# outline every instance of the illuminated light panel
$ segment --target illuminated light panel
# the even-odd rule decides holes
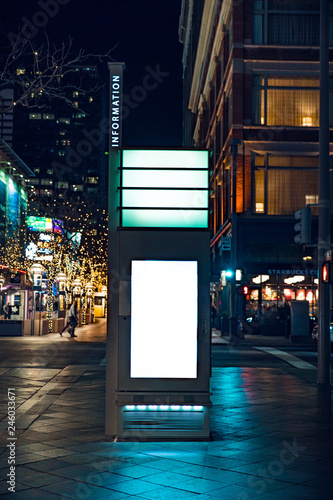
[[[193,405],[181,405],[183,406],[177,405],[147,405],[149,406],[143,405],[127,405],[123,408],[127,411],[132,411],[136,410],[141,411],[139,410],[162,411],[201,411],[205,408],[203,406],[199,405],[191,406]]]
[[[208,228],[208,206],[209,202],[208,189],[209,185],[208,170],[208,151],[188,150],[123,150],[122,155],[121,184],[121,227],[204,228]]]
[[[208,202],[208,191],[194,190],[147,190],[143,189],[137,190],[125,190],[122,191],[122,207],[161,208],[207,208]]]
[[[141,209],[122,209],[122,227],[163,227],[165,228],[170,227],[197,228],[208,228],[208,210],[189,210],[185,209],[177,210],[168,209],[170,210],[156,209],[147,210]]]
[[[196,261],[132,261],[131,314],[131,343],[130,376],[134,378],[197,378],[197,337],[198,315],[198,273]],[[156,287],[156,277],[164,286]],[[187,290],[184,295],[184,282]]]
[[[130,187],[155,188],[153,187],[166,188],[171,188],[175,187],[184,188],[208,188],[208,171],[196,170],[179,170],[175,171],[163,170],[123,170],[122,175],[122,188]]]
[[[207,168],[208,162],[208,151],[188,150],[123,150],[123,168],[176,168],[180,169],[189,168]]]

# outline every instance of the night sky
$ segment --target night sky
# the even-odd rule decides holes
[[[123,125],[123,146],[167,146],[174,147],[181,146],[182,100],[182,46],[178,39],[178,28],[181,5],[181,0],[169,0],[165,3],[158,0],[98,0],[94,1],[80,0],[23,0],[9,1],[1,0],[0,11],[0,18],[2,49],[8,40],[8,32],[18,33],[19,27],[26,23],[25,18],[32,22],[39,19],[43,24],[44,14],[39,17],[37,13],[44,12],[41,5],[50,10],[45,28],[40,28],[33,39],[37,43],[44,30],[52,41],[56,43],[73,39],[73,50],[83,49],[88,53],[103,54],[112,49],[112,57],[114,61],[125,62],[124,83],[124,94],[130,96],[130,112]],[[158,84],[153,90],[147,91],[145,96],[138,88],[142,86],[145,77],[151,70],[160,73]],[[101,72],[108,86],[107,61],[101,68]]]

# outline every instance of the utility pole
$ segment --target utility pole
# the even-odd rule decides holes
[[[231,141],[231,150],[233,159],[232,178],[232,229],[231,252],[231,263],[232,271],[230,295],[230,329],[229,331],[230,335],[235,335],[237,331],[237,306],[236,283],[237,254],[237,224],[236,201],[237,160],[238,146],[242,142],[236,139]]]
[[[325,259],[325,255],[326,251],[330,250],[330,203],[329,180],[329,66],[329,0],[320,0],[320,119],[319,142],[319,205],[318,228],[318,258],[319,280],[319,325],[318,348],[318,361],[317,384],[331,384],[330,355],[330,284],[323,282],[321,269]]]

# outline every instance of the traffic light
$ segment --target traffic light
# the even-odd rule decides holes
[[[295,243],[307,244],[311,244],[311,207],[304,207],[295,213],[295,217],[299,222],[295,224],[294,228],[297,233],[294,238]]]
[[[327,262],[324,262],[322,266],[321,273],[322,282],[327,283],[332,283],[333,281],[333,262],[331,261]]]

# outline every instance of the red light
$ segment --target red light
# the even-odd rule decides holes
[[[243,291],[244,295],[248,295],[249,291],[249,287],[248,286],[244,286],[243,289]]]
[[[329,275],[328,264],[323,264],[322,271],[322,278],[323,282],[328,282],[329,280]]]

